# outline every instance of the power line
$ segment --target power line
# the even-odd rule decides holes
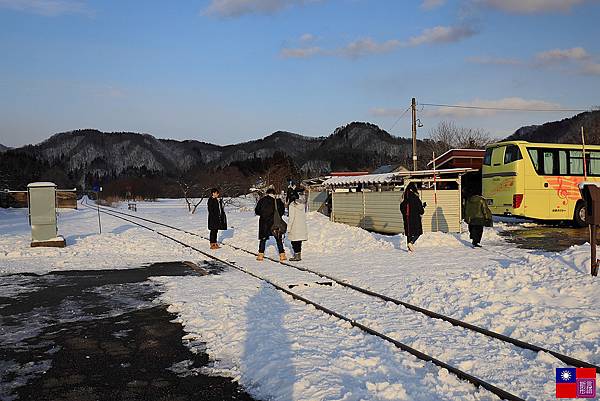
[[[402,117],[410,110],[411,106],[409,106],[397,119],[394,123],[388,130],[388,132],[392,132],[390,131],[395,127]]]
[[[590,109],[537,109],[515,108],[492,107],[476,106],[454,105],[444,104],[422,103],[418,103],[423,106],[440,107],[452,108],[471,109],[486,110],[505,111],[528,112],[583,112],[590,111]]]

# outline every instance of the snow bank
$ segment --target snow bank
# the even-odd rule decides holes
[[[137,267],[155,262],[179,260],[198,260],[198,254],[190,251],[172,242],[153,233],[129,223],[101,214],[102,229],[103,233],[99,234],[97,211],[85,208],[78,210],[60,210],[59,215],[59,234],[63,235],[68,245],[64,248],[30,248],[31,238],[26,209],[0,209],[0,275],[25,272],[42,274],[54,270],[89,270]]]

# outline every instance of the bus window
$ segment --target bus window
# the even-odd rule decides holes
[[[559,174],[562,175],[568,175],[567,153],[565,150],[559,150]]]
[[[592,176],[600,176],[600,152],[590,152],[589,155],[589,169],[588,174]]]
[[[501,146],[499,147],[493,148],[492,156],[491,159],[493,166],[501,166],[503,163],[504,156],[504,152],[506,148],[505,146]]]
[[[504,156],[504,164],[506,164],[522,159],[522,156],[518,146],[514,145],[510,145],[506,147],[506,148]]]
[[[539,153],[537,149],[533,149],[529,148],[528,151],[529,154],[534,167],[534,168],[538,174],[540,173],[539,162]]]
[[[491,165],[492,154],[493,148],[487,148],[484,155],[483,164],[489,166]]]
[[[543,151],[543,174],[548,175],[552,175],[554,172],[555,160],[554,153],[551,149],[547,151]]]
[[[582,151],[575,151],[571,150],[569,153],[569,161],[570,159],[569,168],[569,173],[572,175],[583,175],[584,171],[583,164],[583,156]]]

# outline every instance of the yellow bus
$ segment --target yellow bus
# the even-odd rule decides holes
[[[482,184],[483,196],[487,201],[493,214],[519,216],[538,220],[559,221],[572,220],[576,226],[584,226],[585,210],[584,203],[579,193],[578,184],[584,181],[600,182],[600,146],[585,146],[585,156],[582,145],[568,144],[534,143],[523,141],[508,141],[489,145],[486,149],[482,169]]]

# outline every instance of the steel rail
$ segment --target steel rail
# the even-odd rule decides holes
[[[439,367],[446,369],[458,377],[459,379],[468,381],[476,387],[484,388],[499,397],[500,399],[512,401],[525,401],[524,399],[483,380],[429,355],[407,345],[340,313],[319,304],[271,281],[254,273],[223,259],[217,257],[184,242],[152,228],[105,210],[101,208],[101,213],[103,213],[146,229],[175,242],[185,247],[193,250],[213,260],[235,269],[256,279],[263,281],[278,290],[290,296],[295,299],[312,306],[324,313],[337,318],[348,323],[353,327],[357,328],[366,333],[377,337],[392,344],[401,350],[409,353],[417,358],[426,362],[430,362]],[[90,205],[85,206],[93,209]]]
[[[600,373],[600,366],[554,351],[544,347],[533,344],[472,324],[411,304],[377,292],[360,287],[349,282],[321,272],[277,260],[266,256],[265,259],[305,272],[310,273],[329,280],[363,294],[377,298],[381,300],[395,304],[425,315],[431,318],[438,319],[449,323],[455,326],[461,327],[511,344],[521,348],[536,352],[545,352],[572,366],[583,368],[595,368],[597,373]],[[207,240],[209,239],[199,234],[192,232],[160,222],[114,210],[109,211],[131,217],[162,226]],[[228,244],[223,244],[237,250],[256,256],[256,253],[234,245]]]

